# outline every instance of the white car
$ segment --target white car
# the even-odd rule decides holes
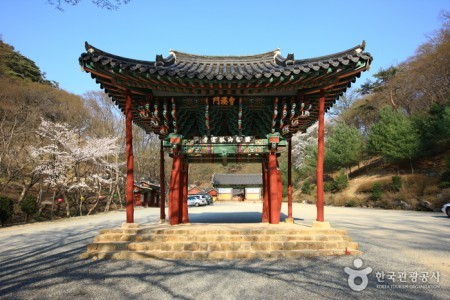
[[[207,204],[208,205],[213,204],[213,200],[211,195],[207,194],[198,194],[194,195],[191,196],[195,197],[199,197],[198,198],[206,200]]]
[[[196,196],[188,196],[187,202],[188,206],[203,206],[208,204],[206,200]]]
[[[442,212],[446,213],[449,218],[450,216],[450,203],[446,203],[448,204],[443,205],[442,210]]]

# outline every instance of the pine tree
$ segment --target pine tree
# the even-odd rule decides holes
[[[414,158],[418,152],[419,144],[419,136],[411,120],[398,111],[394,110],[388,106],[384,106],[379,113],[379,121],[373,125],[369,134],[368,149],[372,153],[381,155],[386,160],[394,163],[398,163],[409,159],[412,173],[413,173],[412,158]]]
[[[346,125],[345,123],[339,123],[333,127],[327,140],[326,144],[325,163],[325,167],[330,170],[337,170],[343,168],[349,169],[353,165],[357,164],[360,159],[363,146],[363,142],[361,134],[355,127]]]

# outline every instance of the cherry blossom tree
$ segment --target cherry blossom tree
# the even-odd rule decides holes
[[[315,176],[317,160],[318,129],[318,122],[317,122],[311,126],[303,133],[299,133],[295,134],[292,138],[292,148],[293,166],[300,171],[303,177]],[[325,140],[327,140],[327,134],[330,126],[333,122],[326,118],[325,123]]]
[[[80,216],[83,212],[83,206],[88,194],[100,190],[104,184],[108,185],[112,184],[114,177],[111,170],[117,171],[118,169],[116,162],[110,163],[108,158],[116,155],[119,151],[117,139],[109,137],[99,138],[85,137],[81,136],[78,128],[70,128],[65,124],[56,123],[46,120],[42,120],[40,125],[36,132],[44,141],[43,146],[30,149],[32,156],[39,160],[39,164],[34,170],[44,176],[44,182],[48,183],[51,187],[59,190],[63,197],[66,207],[66,214],[68,218],[71,214],[71,204],[76,205]]]
[[[305,133],[299,133],[295,134],[292,138],[292,148],[293,164],[296,169],[302,169],[305,165],[308,158],[312,155],[311,150],[313,148],[317,148],[317,141],[318,123],[315,124],[308,128]]]

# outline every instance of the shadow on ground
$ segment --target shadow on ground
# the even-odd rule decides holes
[[[344,267],[353,267],[353,256],[272,260],[194,261],[173,261],[157,260],[137,261],[83,260],[78,258],[101,228],[111,228],[118,227],[117,220],[93,226],[67,226],[62,229],[49,229],[31,233],[1,235],[0,248],[0,298],[13,299],[181,299],[293,299],[310,298],[331,299],[342,298],[348,299],[375,298],[418,299],[445,298],[446,291],[437,289],[377,289],[376,270],[388,271],[387,266],[399,267],[395,261],[385,262],[371,253],[370,259],[363,256],[365,263],[369,262],[374,271],[369,277],[369,285],[363,292],[355,292],[350,289],[347,282],[348,276],[344,271]],[[256,212],[242,213],[196,213],[189,214],[192,222],[207,223],[223,218],[230,222],[242,223],[260,221],[261,214]],[[416,225],[410,230],[421,231],[426,229]],[[351,220],[347,220],[347,227],[356,228]],[[367,245],[373,253],[375,246]],[[368,231],[364,234],[368,236],[372,233]]]
[[[261,223],[262,219],[262,212],[189,212],[189,219],[190,223],[244,223]],[[280,222],[284,222],[288,216],[282,212],[280,215]],[[295,218],[295,220],[304,220],[299,218]]]

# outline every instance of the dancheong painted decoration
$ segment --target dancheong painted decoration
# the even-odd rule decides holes
[[[282,56],[279,49],[256,55],[236,56],[211,56],[190,54],[171,50],[168,56],[156,55],[154,62],[127,58],[108,53],[86,43],[86,52],[81,54],[79,61],[84,71],[89,73],[126,115],[127,125],[127,156],[132,159],[131,132],[131,121],[148,132],[158,135],[161,140],[161,162],[164,158],[163,151],[168,152],[173,159],[173,165],[169,190],[169,219],[171,224],[188,222],[186,199],[187,193],[187,171],[189,163],[216,162],[248,162],[261,164],[264,190],[262,222],[279,223],[281,204],[281,176],[277,166],[277,157],[281,148],[288,147],[288,159],[290,160],[290,137],[297,132],[302,132],[319,120],[318,190],[322,188],[322,195],[318,195],[318,221],[323,221],[323,135],[323,115],[372,62],[372,56],[365,51],[365,42],[359,45],[338,53],[309,59],[295,59],[294,54]],[[127,211],[127,222],[133,222],[133,214],[130,207]],[[128,159],[128,174],[132,173],[132,160]],[[161,205],[161,218],[165,220],[165,213]],[[128,185],[132,183],[133,178],[128,178]],[[160,195],[164,199],[164,186]],[[161,169],[161,180],[165,175]],[[291,203],[291,185],[289,198]]]

